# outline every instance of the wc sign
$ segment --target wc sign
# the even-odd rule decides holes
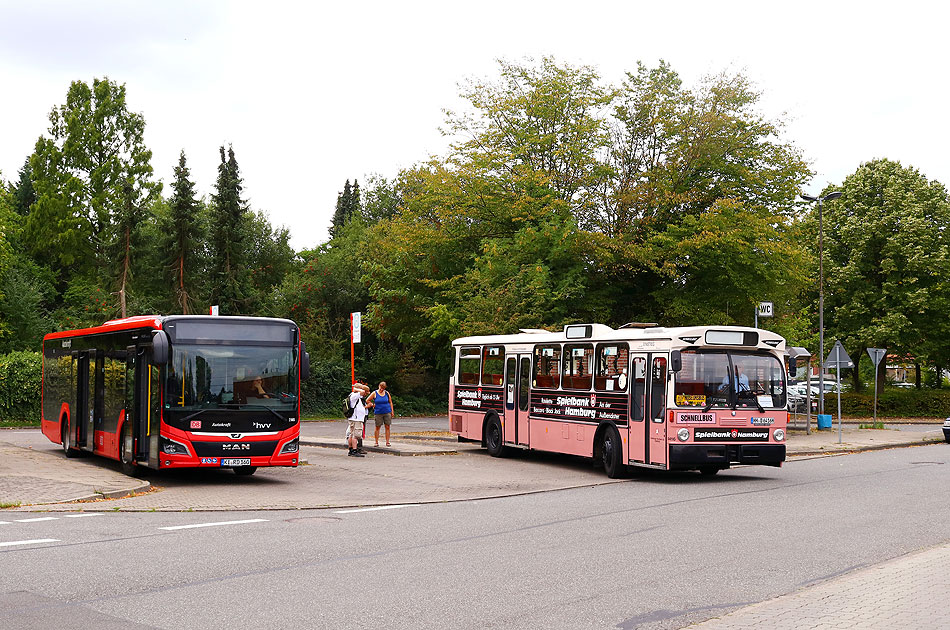
[[[758,317],[769,318],[773,317],[773,309],[774,311],[773,302],[768,301],[758,303],[758,308],[757,313]]]

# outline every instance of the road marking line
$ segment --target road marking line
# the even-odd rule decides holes
[[[14,546],[19,545],[38,544],[42,543],[61,542],[57,539],[36,539],[32,540],[24,540],[20,541],[4,542],[0,543],[0,547]]]
[[[335,513],[342,514],[363,512],[395,509],[415,506],[420,504],[400,504],[398,505],[390,505],[373,507],[342,510],[335,511]]]
[[[65,515],[64,518],[72,518],[93,517],[102,516],[102,513],[83,513],[79,514],[75,514]]]
[[[157,529],[168,531],[195,528],[211,527],[216,526],[231,525],[262,522],[267,522],[269,519],[250,519],[248,520],[204,523],[177,526],[161,527]]]
[[[59,520],[58,517],[40,517],[38,518],[22,519],[16,520],[16,522],[25,523],[36,522],[56,520]]]
[[[7,521],[0,521],[0,525],[11,524],[11,522]]]

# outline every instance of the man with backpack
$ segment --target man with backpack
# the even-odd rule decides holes
[[[359,449],[359,438],[363,432],[363,426],[367,413],[363,400],[369,393],[369,388],[361,383],[357,382],[353,384],[352,390],[346,401],[346,406],[344,414],[348,420],[347,440],[349,448],[348,456],[359,457],[365,456]]]

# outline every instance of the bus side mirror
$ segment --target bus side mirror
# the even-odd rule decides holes
[[[164,330],[159,330],[153,332],[152,343],[152,363],[156,365],[163,365],[167,364],[169,357],[169,344],[167,334]]]
[[[671,352],[670,363],[670,368],[672,372],[677,373],[682,370],[682,363],[681,352],[678,350],[674,350]]]
[[[309,354],[306,350],[305,343],[301,341],[300,346],[300,376],[302,380],[307,380],[310,376],[310,359]]]

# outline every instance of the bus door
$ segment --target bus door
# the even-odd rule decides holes
[[[628,440],[628,459],[632,462],[646,463],[646,442],[648,438],[648,433],[644,428],[646,416],[646,395],[648,382],[647,363],[650,356],[646,354],[632,354],[632,378],[630,382],[630,394],[631,398]]]
[[[505,395],[504,418],[504,442],[508,443],[512,443],[516,442],[517,436],[517,419],[518,415],[517,400],[517,388],[518,384],[517,375],[517,355],[508,355],[506,359],[505,376]]]
[[[77,446],[90,449],[94,448],[95,399],[96,370],[95,349],[75,352],[77,383],[76,402],[76,412],[72,418],[73,426],[69,428],[74,434]]]
[[[530,386],[531,378],[531,355],[522,353],[519,357],[518,380],[518,414],[516,436],[518,445],[529,445],[529,428],[528,426],[529,420]]]
[[[658,465],[667,466],[667,435],[666,408],[666,397],[668,370],[668,357],[661,355],[651,355],[650,383],[646,403],[648,422],[644,422],[648,433],[647,445],[648,463]]]
[[[140,461],[148,458],[148,439],[149,435],[148,414],[147,372],[146,349],[128,345],[127,350],[126,375],[126,421],[131,423],[134,459]]]
[[[505,442],[523,445],[528,445],[528,414],[530,375],[530,354],[521,354],[519,355],[510,355],[506,358],[505,379],[505,407],[504,438]]]

